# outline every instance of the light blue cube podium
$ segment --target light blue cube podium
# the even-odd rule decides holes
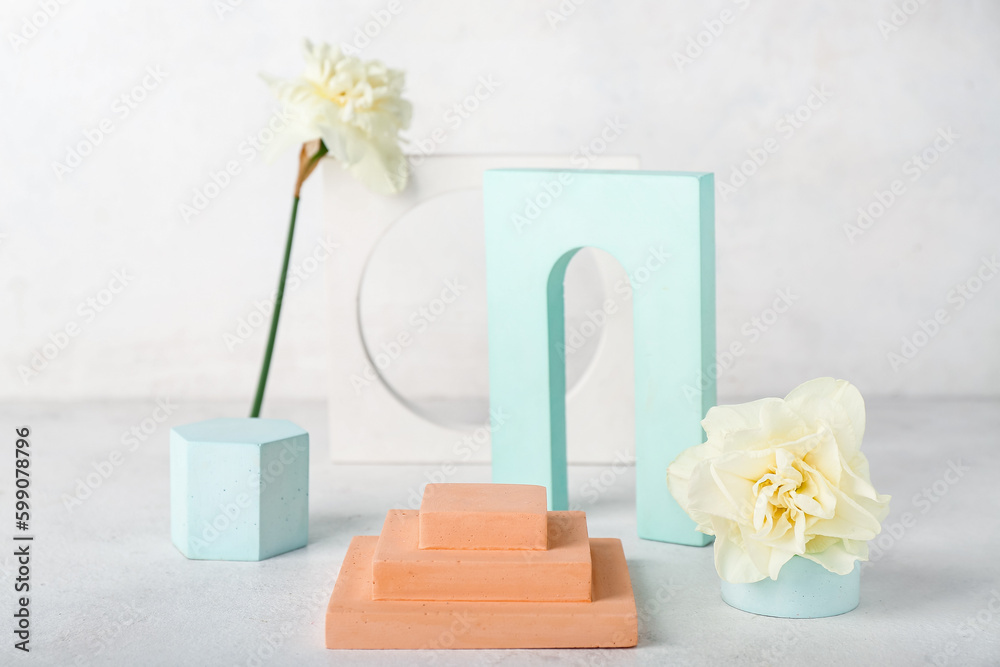
[[[175,427],[170,434],[171,533],[174,545],[189,559],[257,561],[305,546],[308,540],[308,496],[309,440],[307,432],[289,421],[275,419],[221,418]]]
[[[490,405],[508,418],[492,435],[493,482],[535,484],[547,487],[550,509],[568,510],[565,405],[565,361],[559,351],[564,342],[563,278],[572,256],[585,245],[600,248],[613,255],[630,275],[634,291],[637,517],[639,537],[702,547],[713,539],[701,533],[672,497],[666,483],[666,467],[681,451],[704,441],[700,421],[715,402],[714,180],[712,174],[673,172],[520,170],[488,170],[484,177],[484,193],[489,332]],[[670,255],[657,265],[650,258]]]

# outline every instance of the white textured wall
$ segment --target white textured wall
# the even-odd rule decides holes
[[[715,171],[721,184],[748,155],[771,148],[765,163],[737,190],[717,193],[719,350],[739,340],[746,350],[720,378],[721,395],[780,394],[804,379],[827,373],[851,379],[868,394],[1000,394],[1000,279],[985,282],[972,300],[961,301],[951,290],[975,277],[983,259],[1000,251],[1000,189],[996,188],[1000,150],[1000,6],[991,1],[908,1],[898,29],[884,35],[877,22],[892,19],[894,3],[680,2],[529,0],[491,4],[400,0],[399,11],[362,52],[407,70],[416,114],[410,138],[422,140],[439,126],[448,128],[441,152],[573,154],[616,118],[628,126],[607,152],[640,155],[646,168]],[[294,155],[266,165],[245,140],[264,128],[276,107],[256,72],[292,75],[300,69],[299,39],[351,41],[359,27],[391,3],[244,0],[220,16],[220,2],[66,2],[34,34],[25,24],[47,4],[36,0],[6,0],[0,10],[3,148],[0,152],[0,398],[142,396],[249,398],[265,338],[263,327],[231,353],[222,339],[274,287],[294,174]],[[270,388],[274,397],[323,397],[326,385],[324,281],[317,272],[289,295]],[[295,259],[304,260],[322,233],[320,178],[306,187]],[[185,224],[178,210],[230,160],[241,170],[204,211]],[[912,360],[893,370],[887,357],[937,312],[948,320]],[[67,324],[79,333],[27,384],[16,370]],[[898,178],[896,201],[861,235],[849,240],[844,228]],[[458,128],[449,126],[446,111],[474,91],[483,76],[497,88]],[[112,130],[72,172],[57,175],[53,165],[101,125]],[[915,169],[910,157],[932,146],[942,130],[956,137],[925,171]],[[795,295],[791,307],[763,332],[754,325],[783,289]],[[680,64],[677,57],[707,29],[701,53]],[[782,118],[811,101],[814,108],[797,128]],[[149,89],[131,109],[118,98],[144,82]],[[118,294],[101,292],[121,269],[129,280]],[[78,304],[104,296],[101,313]]]

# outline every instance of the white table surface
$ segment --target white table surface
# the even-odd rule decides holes
[[[860,608],[831,619],[793,620],[758,617],[732,609],[721,601],[710,548],[690,548],[636,538],[633,469],[616,477],[597,497],[584,489],[611,467],[577,466],[570,469],[571,503],[588,512],[590,535],[622,538],[640,612],[638,648],[613,650],[473,651],[330,651],[323,647],[324,608],[351,537],[378,533],[387,509],[404,507],[438,466],[335,466],[325,458],[325,414],[321,403],[269,404],[266,416],[288,417],[309,430],[312,438],[310,541],[306,548],[258,563],[188,561],[171,544],[169,534],[168,426],[215,416],[242,416],[245,405],[180,405],[148,440],[131,453],[120,443],[121,433],[150,414],[152,401],[81,404],[6,404],[0,408],[0,423],[8,443],[0,448],[0,540],[13,546],[12,496],[14,426],[32,426],[33,532],[31,654],[13,650],[14,563],[12,546],[0,548],[0,611],[6,619],[0,664],[65,665],[320,665],[363,664],[387,665],[676,664],[999,665],[1000,653],[1000,401],[871,401],[865,446],[879,491],[893,494],[890,525],[909,512],[913,519],[864,572]],[[78,508],[66,509],[62,496],[115,449],[125,452],[121,464]],[[489,466],[460,466],[448,481],[489,482]],[[960,478],[947,473],[952,463],[966,468]],[[918,499],[925,488],[936,502]]]

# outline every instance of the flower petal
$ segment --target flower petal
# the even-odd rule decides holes
[[[702,516],[708,515],[721,517],[735,521],[746,515],[743,505],[751,482],[715,469],[709,462],[703,462],[694,468],[688,489],[687,504],[688,513],[694,518],[696,514]]]
[[[730,522],[719,519],[712,519],[716,534],[714,555],[716,568],[721,578],[730,583],[752,583],[764,579],[767,575],[755,566],[742,544],[742,540],[739,536],[739,531],[733,528]]]
[[[690,495],[691,480],[697,465],[713,453],[706,443],[685,449],[667,468],[667,485],[672,495],[678,503],[696,523],[699,531],[706,532],[706,528],[711,527],[711,521],[709,515],[691,506]]]
[[[849,455],[855,453],[861,445],[865,429],[866,421],[864,401],[858,389],[847,381],[826,377],[809,381],[792,390],[785,399],[788,405],[799,414],[808,417],[810,423],[824,423],[829,425],[842,452]]]
[[[408,179],[408,164],[399,147],[387,146],[373,146],[362,159],[349,167],[350,171],[362,182],[376,193],[383,194],[395,194],[402,190]]]
[[[850,541],[838,540],[817,553],[806,553],[801,556],[819,564],[828,570],[837,574],[849,574],[856,566],[856,560],[868,560],[867,545],[862,543],[864,552],[861,556],[855,549],[849,548],[854,546]]]
[[[841,490],[833,487],[832,491],[836,498],[836,512],[834,517],[819,522],[812,528],[815,533],[830,537],[836,537],[857,540],[870,540],[877,536],[881,530],[880,521],[870,512],[860,505]]]
[[[722,438],[731,433],[743,430],[760,428],[760,412],[765,403],[778,400],[773,398],[767,398],[743,404],[729,405],[719,405],[710,408],[702,422],[702,425],[710,440],[714,438]]]

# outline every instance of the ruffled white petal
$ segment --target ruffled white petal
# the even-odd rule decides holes
[[[866,421],[864,402],[859,390],[847,381],[827,377],[815,379],[805,383],[794,389],[786,396],[785,401],[789,407],[805,417],[812,423],[825,423],[832,429],[842,452],[852,456],[859,448],[865,431]]]
[[[735,583],[751,583],[762,580],[766,577],[754,563],[744,547],[738,528],[734,529],[729,522],[721,521],[715,524],[716,536],[714,551],[717,572],[727,572],[726,580]]]

